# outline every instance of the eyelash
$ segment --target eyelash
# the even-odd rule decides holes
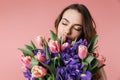
[[[73,29],[77,30],[75,31],[80,31],[82,29],[77,29],[73,27]],[[65,23],[61,23],[66,26],[68,25]]]
[[[76,30],[76,31],[80,31],[81,29],[72,28]]]
[[[66,23],[62,23],[64,25],[68,25]]]

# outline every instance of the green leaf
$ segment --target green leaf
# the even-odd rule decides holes
[[[60,66],[60,62],[58,61],[60,61],[58,57],[54,57],[56,58],[53,58],[53,62],[55,67],[58,66]]]
[[[94,47],[98,39],[98,35],[97,35],[93,37],[90,43],[88,48],[88,52],[93,53],[94,51]]]
[[[51,76],[50,76],[46,79],[49,80],[53,80],[55,79]]]
[[[84,61],[89,63],[90,64],[94,58],[93,56],[88,56],[87,59],[86,57]]]
[[[49,59],[51,59],[51,58],[47,45],[45,48],[46,57],[47,61]]]
[[[99,67],[97,66],[92,70],[91,71],[93,75],[99,71],[99,70],[105,66],[105,64],[104,64]]]
[[[50,35],[51,39],[55,41],[56,40],[58,40],[57,36],[51,29],[50,31]]]
[[[37,79],[39,80],[45,80],[45,78],[43,77],[39,78]]]
[[[36,47],[34,43],[33,43],[31,39],[30,46],[34,49],[36,49]]]
[[[88,70],[92,70],[98,65],[98,61],[95,57],[91,56],[89,56],[83,61],[86,62],[89,64],[88,69]]]
[[[100,68],[96,67],[92,70],[91,71],[91,72],[93,75],[99,71],[99,69]]]
[[[93,70],[98,64],[98,60],[95,58],[94,58],[91,63],[90,66],[91,64],[91,70]]]
[[[22,51],[25,56],[29,56],[34,57],[34,55],[32,51],[28,49],[22,48],[17,48],[21,51]]]
[[[25,48],[31,50],[32,52],[33,48],[31,46],[27,45],[25,45]]]
[[[56,69],[54,66],[52,60],[49,65],[45,64],[46,63],[40,62],[40,63],[49,70],[51,74],[49,75],[52,76],[53,79],[51,80],[55,80],[56,73],[55,69]]]
[[[75,45],[75,44],[77,40],[77,38],[73,41],[72,42],[72,46]]]
[[[64,41],[64,37],[62,35],[59,40],[60,44],[61,47]]]
[[[89,65],[87,62],[83,62],[84,65],[83,70],[86,71],[88,69]]]
[[[45,80],[41,78],[38,78],[40,79],[36,79],[39,80]]]
[[[50,66],[42,62],[40,62],[41,64],[49,70],[52,75],[54,75],[54,74]],[[53,67],[54,69],[56,68],[54,67]],[[52,65],[53,65],[53,64],[52,63]]]
[[[50,53],[48,49],[48,44],[45,40],[44,42],[44,46],[46,57],[47,61],[49,59],[51,59],[51,57]]]
[[[53,59],[51,59],[51,61],[49,65],[51,70],[53,74],[53,76],[56,76],[56,69],[54,65]]]
[[[45,80],[55,80],[54,76],[49,73],[48,73],[44,76]]]
[[[45,50],[46,58],[47,59],[51,59],[50,53],[48,49],[48,44],[45,40],[43,44]]]
[[[84,61],[88,63],[89,65],[88,70],[92,71],[93,70],[97,67],[98,63],[98,61],[95,57],[91,56],[88,56]]]
[[[38,65],[38,61],[35,59],[33,57],[30,63],[31,67],[36,66],[34,65]]]

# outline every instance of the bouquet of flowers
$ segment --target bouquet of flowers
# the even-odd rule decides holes
[[[95,51],[95,45],[97,41],[98,36],[96,35],[91,41],[89,45],[86,40],[87,39],[81,39],[77,41],[77,39],[73,40],[75,41],[68,40],[64,40],[64,39],[63,35],[61,38],[57,38],[56,34],[52,31],[50,31],[50,40],[48,41],[45,40],[45,38],[39,36],[38,38],[37,36],[37,43],[39,44],[39,48],[37,48],[33,42],[32,40],[29,45],[25,45],[25,48],[19,48],[19,50],[23,53],[21,57],[21,60],[24,66],[25,70],[25,72],[23,72],[24,76],[30,80],[91,80],[94,75],[104,66],[105,66],[104,61],[105,61],[104,58],[97,53],[93,52]]]

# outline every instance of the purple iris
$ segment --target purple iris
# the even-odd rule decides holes
[[[38,49],[33,51],[34,55],[37,55],[38,52],[42,52],[41,53],[45,58],[46,56],[45,51],[41,49]]]
[[[26,72],[23,72],[25,78],[28,78],[28,80],[34,80],[36,79],[31,76],[31,72],[26,68]]]
[[[92,76],[91,72],[87,71],[85,72],[80,75],[81,79],[82,80],[91,80]]]
[[[45,58],[46,56],[45,51],[41,49],[38,49],[33,51],[35,56],[36,55],[37,55],[38,52],[42,52],[41,53]],[[50,59],[48,59],[48,61],[47,59],[45,63],[48,64],[50,63]]]
[[[67,67],[63,66],[64,67],[57,67],[57,69],[56,80],[91,80],[92,76],[92,74],[88,71],[84,72],[82,69],[83,66],[81,65],[68,65]]]
[[[61,67],[57,67],[57,73],[56,80],[74,80],[81,79],[81,75],[80,77],[81,72],[83,72],[83,65],[79,63],[80,64],[73,64],[75,65],[70,64],[66,66]]]
[[[67,38],[65,42],[68,42],[70,45],[72,42],[72,40]]]
[[[75,76],[73,76],[68,72],[66,67],[64,66],[62,67],[57,67],[57,71],[56,80],[75,80]]]
[[[82,40],[81,38],[80,40],[76,42],[74,46],[72,47],[72,51],[75,51],[78,47],[79,45],[83,45],[87,46],[88,44],[86,39]]]
[[[79,58],[78,53],[77,55],[76,49],[77,49],[79,45],[83,45],[87,46],[87,41],[85,40],[80,39],[80,40],[75,43],[75,45],[71,48],[72,47],[67,47],[64,52],[60,52],[62,63],[63,61],[63,66],[57,67],[56,71],[57,69],[56,80],[91,80],[92,74],[88,71],[84,72],[86,71],[83,70],[84,64],[82,64],[82,62]]]
[[[72,64],[79,63],[80,62],[79,57],[76,52],[73,52],[69,47],[69,53],[68,51],[62,52],[60,52],[62,63],[63,61],[64,65]]]

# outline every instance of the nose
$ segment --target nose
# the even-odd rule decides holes
[[[71,33],[71,28],[67,28],[65,31],[65,35],[70,35]]]

